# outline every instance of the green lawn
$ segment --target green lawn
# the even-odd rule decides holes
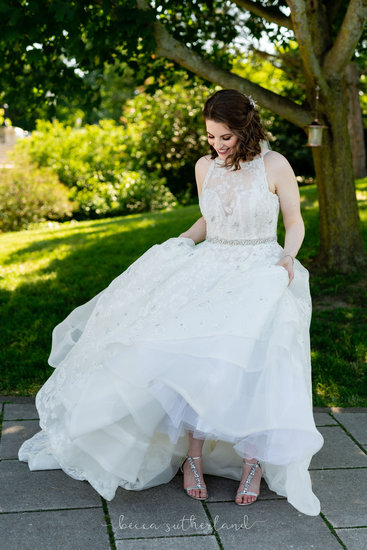
[[[50,351],[52,329],[75,307],[85,302],[101,290],[151,246],[178,235],[189,227],[201,214],[198,205],[152,214],[140,214],[94,221],[42,224],[32,230],[0,235],[0,353],[1,375],[0,394],[35,394],[53,370],[46,362]],[[367,376],[366,372],[367,350],[367,276],[363,273],[326,276],[316,272],[310,263],[318,247],[318,223],[316,189],[312,186],[301,189],[302,207],[306,228],[306,237],[298,258],[309,269],[314,311],[311,328],[314,406],[367,406]],[[357,183],[364,233],[367,243],[367,178]],[[279,227],[279,241],[283,243],[283,229]]]

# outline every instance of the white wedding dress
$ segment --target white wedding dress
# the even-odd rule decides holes
[[[227,169],[218,158],[212,161],[205,179],[199,205],[207,225],[206,240],[196,245],[191,238],[173,237],[150,248],[89,302],[76,308],[54,329],[49,363],[56,369],[35,397],[42,431],[23,443],[19,451],[19,460],[27,461],[31,470],[60,468],[77,480],[87,480],[106,500],[112,500],[118,486],[131,490],[141,490],[168,482],[175,476],[181,459],[188,450],[188,430],[205,440],[203,448],[203,473],[240,480],[243,456],[259,458],[262,473],[270,489],[283,496],[298,510],[309,515],[318,515],[321,504],[313,492],[308,466],[325,441],[313,423],[309,329],[311,313],[308,272],[297,259],[294,264],[295,277],[290,286],[287,271],[276,263],[284,251],[276,239],[279,199],[268,188],[263,155],[249,162],[243,162],[239,171]]]

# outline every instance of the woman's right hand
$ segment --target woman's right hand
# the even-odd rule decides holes
[[[176,238],[183,238],[188,239],[192,241],[194,245],[196,244],[194,240],[194,239],[183,234],[180,235]]]
[[[205,219],[201,216],[189,229],[181,233],[178,237],[187,238],[192,240],[194,244],[198,243],[205,239],[206,235],[206,223]]]

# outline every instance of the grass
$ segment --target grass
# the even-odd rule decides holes
[[[198,204],[176,210],[91,221],[41,224],[32,230],[0,235],[0,363],[2,371],[0,393],[15,395],[34,395],[53,371],[46,361],[50,351],[52,329],[75,307],[87,301],[105,287],[150,247],[184,231],[201,215]],[[298,257],[310,271],[310,282],[314,308],[311,329],[314,406],[367,406],[367,315],[366,311],[367,293],[367,278],[364,272],[346,276],[338,274],[323,275],[312,268],[312,258],[316,253],[318,245],[318,212],[316,186],[301,188],[302,209],[306,227],[306,237]],[[367,242],[367,179],[358,181],[357,188],[364,234]],[[279,241],[283,242],[284,230],[279,223]]]

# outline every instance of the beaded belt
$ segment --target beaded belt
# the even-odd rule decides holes
[[[277,240],[275,237],[259,239],[244,239],[228,240],[222,239],[215,237],[208,237],[205,241],[223,244],[236,245],[236,244],[245,245],[253,245],[266,243],[277,242]]]

